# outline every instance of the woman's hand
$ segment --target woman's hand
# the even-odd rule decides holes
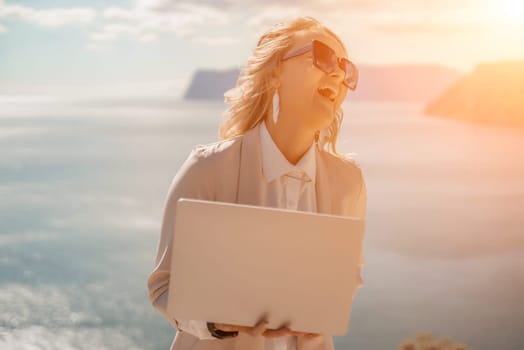
[[[214,327],[217,329],[224,331],[231,332],[237,331],[246,333],[252,336],[258,336],[263,335],[263,334],[266,330],[266,329],[268,322],[266,321],[262,321],[253,327],[235,325],[219,323],[214,323]]]
[[[263,320],[253,327],[234,325],[219,323],[215,323],[215,328],[225,331],[229,332],[234,331],[243,332],[255,337],[256,336],[263,336],[267,338],[275,338],[285,336],[303,336],[309,339],[314,338],[321,335],[314,333],[308,333],[293,331],[287,327],[282,327],[278,329],[267,329],[268,322]]]

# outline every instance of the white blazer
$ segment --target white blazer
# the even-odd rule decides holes
[[[198,336],[181,330],[176,320],[169,318],[166,313],[170,273],[171,241],[174,228],[176,202],[181,197],[253,205],[260,205],[262,196],[262,185],[266,179],[263,177],[260,147],[259,124],[242,136],[206,145],[197,146],[192,152],[174,177],[166,198],[162,225],[155,266],[148,279],[149,298],[155,308],[178,330],[170,350],[264,350],[264,337],[253,337],[241,332],[236,338],[216,339],[209,336]],[[322,213],[365,218],[367,197],[365,182],[360,167],[353,159],[342,159],[316,147],[317,172],[316,177],[317,212]],[[331,335],[324,335],[310,339],[301,336],[297,337],[297,350],[334,350],[333,339]],[[360,257],[360,268],[364,263],[363,255]]]

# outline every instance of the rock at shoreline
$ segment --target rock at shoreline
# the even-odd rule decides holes
[[[524,61],[510,61],[506,62],[485,63],[478,65],[475,70],[455,83],[439,97],[428,104],[425,110],[426,114],[480,122],[485,122],[519,126],[524,126]]]

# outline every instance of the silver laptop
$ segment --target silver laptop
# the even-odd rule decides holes
[[[364,231],[363,219],[271,208],[198,200],[181,199],[177,202],[168,303],[168,315],[178,320],[196,320],[250,326],[254,325],[264,317],[269,323],[268,328],[288,327],[296,331],[336,335],[347,334],[353,297],[358,287],[358,264],[361,251]]]

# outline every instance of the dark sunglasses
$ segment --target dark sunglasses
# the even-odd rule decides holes
[[[318,40],[312,40],[312,43],[306,46],[284,55],[282,59],[283,61],[303,54],[312,50],[313,56],[313,64],[325,73],[330,74],[335,70],[337,65],[345,72],[343,83],[345,85],[351,90],[356,90],[358,79],[358,69],[352,62],[345,58],[338,57],[333,49],[324,43]]]

